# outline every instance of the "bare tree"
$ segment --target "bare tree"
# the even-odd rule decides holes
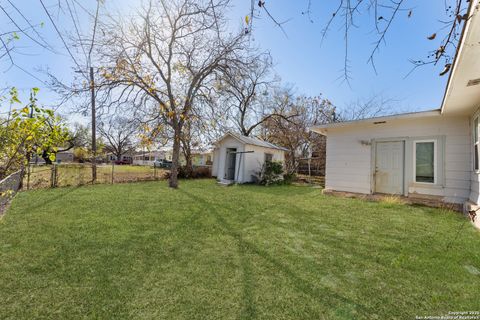
[[[105,151],[109,152],[116,156],[116,160],[121,160],[123,155],[134,150],[135,146],[134,141],[135,135],[138,131],[138,125],[128,118],[120,116],[114,116],[99,124],[98,129],[105,142]]]
[[[173,135],[173,146],[172,165],[169,186],[175,188],[179,185],[177,178],[181,140],[185,123],[190,117],[200,90],[208,80],[227,68],[231,61],[236,59],[237,51],[245,49],[244,34],[227,34],[226,29],[226,19],[224,14],[228,0],[209,1],[179,0],[171,1],[149,1],[141,11],[126,21],[122,19],[111,19],[100,26],[102,35],[97,53],[104,66],[101,86],[111,94],[116,93],[116,101],[129,101],[129,105],[141,109],[147,121],[154,122],[158,120],[169,126]]]
[[[232,122],[234,127],[244,136],[249,136],[258,132],[262,124],[272,118],[282,118],[286,120],[294,115],[287,115],[277,112],[271,103],[272,95],[279,80],[274,77],[270,55],[266,53],[247,55],[236,65],[232,65],[223,75],[216,84],[219,90],[219,95],[218,99],[215,103],[220,105],[224,108],[219,108],[223,115],[228,115],[222,118],[228,122]]]
[[[333,27],[337,27],[337,20],[343,33],[344,48],[343,71],[342,77],[347,83],[350,79],[350,62],[349,58],[350,50],[350,39],[351,29],[357,28],[356,21],[360,15],[368,15],[376,38],[373,43],[372,49],[367,61],[377,73],[375,62],[375,56],[379,53],[381,46],[387,42],[387,36],[395,21],[402,18],[409,19],[415,14],[415,6],[412,1],[398,0],[336,0],[336,5],[320,33],[321,42],[325,39]],[[439,18],[440,27],[425,38],[434,42],[433,48],[428,54],[426,59],[410,59],[413,66],[412,71],[421,66],[428,65],[435,65],[442,63],[444,67],[440,75],[446,74],[450,69],[462,26],[469,18],[466,7],[478,4],[478,0],[446,0],[437,2],[437,5],[444,5],[445,16]],[[269,7],[273,5],[264,1],[252,1],[249,12],[245,20],[246,24],[245,33],[252,32],[255,18],[266,16],[285,34],[284,25],[290,19],[276,17],[270,13]],[[314,13],[312,9],[312,0],[298,1],[299,10],[303,16],[307,17],[311,23],[314,19]],[[327,6],[324,2],[321,6]]]
[[[285,117],[274,117],[270,118],[262,124],[263,133],[266,140],[288,149],[285,166],[288,173],[295,173],[300,159],[309,157],[312,151],[319,151],[324,143],[325,138],[309,130],[310,127],[334,121],[335,112],[335,108],[328,99],[323,98],[321,95],[313,97],[303,96],[294,97],[288,90],[277,90],[273,98],[276,112],[285,115]]]
[[[349,103],[343,108],[340,110],[336,110],[335,117],[334,121],[344,121],[357,120],[381,116],[392,114],[392,110],[396,110],[398,113],[398,108],[394,107],[396,100],[391,98],[388,98],[380,94],[372,94],[371,96],[365,99],[358,99]]]
[[[220,85],[224,95],[221,103],[227,105],[229,114],[231,118],[242,135],[247,136],[264,121],[265,114],[261,99],[261,95],[268,90],[273,81],[272,76],[272,66],[271,57],[266,54],[262,54],[244,58],[245,61],[228,69],[220,80]]]

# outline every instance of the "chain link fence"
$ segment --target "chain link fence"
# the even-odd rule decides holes
[[[24,189],[51,188],[69,186],[79,186],[93,183],[92,176],[92,164],[88,163],[82,164],[64,164],[42,165],[36,165],[32,164],[27,167],[23,183]],[[100,184],[107,184],[122,183],[142,181],[150,181],[166,179],[169,170],[151,166],[116,165],[114,164],[102,164],[96,165],[97,171],[97,179],[95,183]]]
[[[311,157],[309,158],[305,158],[299,159],[298,168],[297,166],[296,176],[298,181],[316,185],[323,187],[325,186],[325,157]]]

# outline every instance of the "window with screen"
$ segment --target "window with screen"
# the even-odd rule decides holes
[[[415,181],[422,183],[435,183],[435,141],[419,141],[415,143]]]

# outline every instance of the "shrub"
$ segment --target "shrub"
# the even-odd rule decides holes
[[[266,162],[265,162],[259,175],[259,183],[263,185],[267,185],[283,183],[283,172],[284,174],[283,166],[281,162],[270,161]]]
[[[283,183],[286,184],[290,184],[294,181],[296,180],[296,176],[295,173],[287,173],[283,175]]]
[[[186,166],[180,166],[178,170],[178,178],[181,179],[194,179],[207,178],[211,178],[211,171],[210,167],[194,167],[192,171],[188,174]],[[170,170],[166,175],[166,179],[169,179],[170,175]]]

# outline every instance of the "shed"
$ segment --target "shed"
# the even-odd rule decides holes
[[[266,161],[275,161],[284,162],[286,149],[256,138],[244,136],[229,132],[216,142],[213,156],[212,175],[220,181],[227,182],[244,183],[253,182],[257,174],[261,171],[263,166]]]

